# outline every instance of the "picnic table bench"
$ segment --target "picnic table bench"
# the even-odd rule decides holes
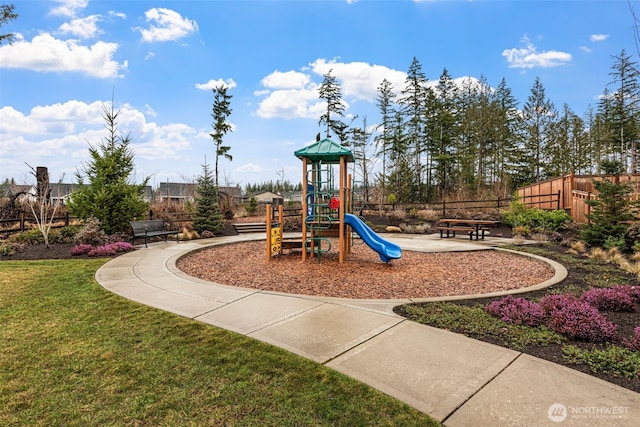
[[[134,244],[136,238],[144,238],[145,246],[146,248],[148,239],[154,237],[164,237],[166,243],[169,235],[174,234],[176,235],[176,242],[179,242],[179,230],[168,230],[166,222],[160,218],[155,220],[151,220],[129,221],[132,231],[132,244]]]
[[[484,240],[485,236],[485,232],[489,231],[489,227],[498,223],[498,221],[484,220],[460,219],[443,218],[439,220],[433,230],[440,232],[440,237],[443,238],[456,237],[457,232],[467,234],[472,241],[475,235],[475,241],[480,239]]]

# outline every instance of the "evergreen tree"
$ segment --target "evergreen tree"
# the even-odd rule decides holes
[[[91,159],[84,167],[83,173],[75,172],[79,188],[72,193],[68,206],[71,213],[82,219],[97,218],[100,222],[101,228],[108,234],[127,231],[129,227],[128,222],[144,215],[149,205],[144,200],[145,189],[150,177],[145,178],[142,184],[134,184],[129,181],[134,170],[134,156],[129,147],[131,140],[129,135],[124,137],[119,135],[117,129],[117,121],[120,111],[116,112],[104,106],[103,111],[103,116],[108,134],[97,146],[90,146],[89,151]]]
[[[226,134],[232,130],[232,126],[226,122],[232,111],[230,107],[230,101],[233,96],[227,94],[228,87],[224,85],[220,85],[213,89],[214,98],[212,115],[213,121],[212,126],[213,130],[210,134],[214,142],[215,148],[215,186],[219,187],[219,158],[223,157],[232,162],[232,157],[229,153],[231,146],[223,146],[223,139]]]
[[[326,112],[321,115],[319,121],[319,126],[326,125],[326,137],[329,139],[333,131],[340,143],[346,143],[346,131],[348,127],[339,117],[344,117],[345,107],[342,98],[342,92],[341,87],[336,77],[332,75],[332,68],[323,77],[323,81],[319,88],[319,98],[326,100]]]
[[[513,182],[512,176],[516,162],[518,140],[522,126],[521,114],[518,110],[518,104],[512,94],[511,90],[507,85],[506,80],[503,78],[494,93],[493,100],[493,104],[497,115],[495,124],[496,128],[495,154],[493,160],[494,182],[499,183],[499,186],[505,195],[510,193],[508,188]]]
[[[398,100],[402,107],[402,112],[405,119],[405,124],[407,131],[406,135],[408,144],[408,149],[412,151],[414,162],[413,174],[415,175],[413,179],[418,186],[416,195],[418,200],[422,200],[421,186],[422,180],[422,158],[425,147],[426,149],[425,124],[424,126],[425,119],[428,115],[426,109],[428,92],[426,87],[427,79],[422,69],[421,63],[414,57],[409,67],[405,81],[405,88],[401,91],[402,97]]]
[[[551,101],[546,98],[545,90],[539,78],[536,78],[530,94],[524,106],[523,115],[525,126],[524,152],[523,165],[526,171],[524,175],[528,177],[528,182],[535,182],[539,181],[545,177],[545,171],[544,167],[546,163],[544,156],[545,146],[547,143],[546,137],[549,133],[549,128],[556,118],[557,114],[554,106]]]
[[[431,161],[427,166],[427,182],[432,173],[430,163],[434,163],[437,184],[441,191],[441,197],[452,190],[452,186],[456,179],[454,175],[456,155],[456,148],[454,143],[457,139],[459,130],[457,120],[458,116],[458,91],[455,83],[445,67],[440,77],[435,90],[427,90],[427,107],[425,111],[428,115],[425,119],[426,140],[424,141],[428,156]]]
[[[198,195],[196,199],[197,207],[195,215],[193,219],[192,226],[198,233],[202,233],[208,231],[214,234],[218,233],[224,225],[224,221],[219,204],[217,186],[215,183],[208,165],[205,163],[203,166],[203,174],[197,178],[197,191]]]
[[[624,239],[625,234],[630,222],[638,220],[637,214],[638,202],[632,201],[630,197],[634,190],[633,186],[629,183],[620,181],[619,176],[624,168],[621,162],[613,161],[603,161],[602,166],[606,174],[613,175],[613,179],[606,178],[601,181],[593,180],[593,184],[598,193],[598,199],[585,201],[591,208],[591,212],[585,215],[590,221],[583,226],[580,238],[592,246],[606,247],[609,240],[620,241]]]
[[[18,15],[14,11],[16,7],[12,4],[2,4],[0,7],[0,28],[1,28],[10,21],[17,19]],[[5,34],[0,34],[0,45],[5,41],[10,44],[15,40],[15,35],[12,33]]]
[[[638,70],[637,63],[631,60],[631,56],[623,50],[619,56],[614,56],[615,61],[610,74],[614,80],[608,85],[612,87],[609,121],[614,146],[619,147],[625,170],[637,173],[639,169],[639,157],[638,153],[639,137],[637,118],[640,111],[639,105],[640,99],[640,70]],[[626,159],[631,158],[629,163]]]
[[[387,164],[388,154],[392,141],[391,135],[392,133],[392,123],[395,112],[393,106],[395,95],[393,92],[393,85],[385,78],[377,89],[378,95],[376,99],[376,105],[378,106],[381,116],[381,122],[378,126],[378,129],[382,128],[382,132],[374,139],[378,148],[378,154],[382,153],[382,169],[383,175],[387,170]],[[386,198],[386,194],[385,179],[380,179],[383,200]]]
[[[545,172],[546,176],[551,177],[559,176],[573,170],[575,154],[574,147],[572,143],[573,139],[572,132],[572,122],[574,114],[565,102],[562,113],[557,122],[550,123],[545,130],[545,138],[547,143],[543,148],[545,163]]]

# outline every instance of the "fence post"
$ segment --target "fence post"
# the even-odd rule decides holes
[[[151,208],[149,211],[149,220],[152,220],[153,218],[153,211]]]
[[[557,192],[557,210],[560,210],[561,195],[561,191],[559,189]]]
[[[25,218],[24,213],[20,213],[19,220],[20,218],[20,231],[23,232],[25,231]]]
[[[69,218],[69,214],[70,213],[66,212],[65,217],[65,226],[69,226],[70,221]]]

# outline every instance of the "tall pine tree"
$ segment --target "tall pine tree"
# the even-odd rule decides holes
[[[213,130],[210,134],[214,142],[215,148],[215,186],[219,187],[219,158],[222,157],[232,162],[232,156],[229,152],[231,147],[223,145],[223,140],[225,135],[232,130],[232,126],[226,122],[232,111],[230,107],[230,103],[232,96],[227,94],[228,87],[224,85],[219,85],[213,89],[214,99],[211,115],[213,119],[212,126]]]
[[[341,120],[345,115],[345,106],[342,99],[342,92],[341,87],[337,79],[332,73],[332,68],[323,77],[323,81],[319,88],[319,98],[326,101],[326,111],[320,116],[319,125],[326,125],[326,137],[329,138],[333,134],[337,137],[342,144],[346,143],[347,137],[347,131],[348,125]]]

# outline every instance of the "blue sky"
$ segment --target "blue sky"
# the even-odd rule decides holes
[[[537,76],[558,110],[566,102],[575,113],[583,115],[611,81],[612,55],[619,55],[623,49],[637,60],[632,17],[627,1],[369,1],[365,0],[287,1],[113,1],[89,0],[13,1],[19,17],[0,30],[17,34],[14,44],[0,46],[0,180],[13,177],[20,183],[31,183],[28,166],[48,166],[52,181],[74,182],[74,173],[88,160],[88,147],[105,137],[102,107],[115,99],[121,133],[130,133],[136,166],[136,179],[151,175],[151,184],[191,181],[202,172],[202,163],[215,161],[211,137],[212,87],[223,82],[229,86],[233,111],[228,120],[235,130],[224,138],[234,160],[220,160],[221,184],[242,185],[284,178],[294,183],[301,181],[301,163],[292,153],[314,140],[323,106],[317,95],[322,76],[331,69],[341,84],[347,114],[358,115],[357,125],[365,115],[370,126],[380,120],[375,103],[377,85],[386,77],[399,92],[404,85],[405,73],[415,56],[419,60],[428,79],[436,82],[445,67],[453,78],[486,78],[491,86],[497,86],[503,77],[522,108]],[[640,13],[640,2],[630,2]]]

